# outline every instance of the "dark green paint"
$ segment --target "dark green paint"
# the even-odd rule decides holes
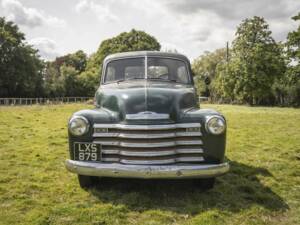
[[[135,124],[152,124],[175,123],[183,123],[200,122],[202,126],[201,129],[203,135],[202,138],[205,155],[206,163],[218,163],[223,161],[224,157],[226,141],[226,132],[221,135],[212,135],[208,133],[205,128],[205,121],[207,116],[216,115],[221,115],[217,111],[208,109],[200,109],[198,106],[198,99],[194,86],[165,81],[135,80],[131,80],[107,84],[102,84],[97,91],[95,96],[96,100],[96,108],[91,110],[83,110],[75,113],[75,115],[82,115],[88,119],[92,127],[94,123],[112,123]],[[169,114],[170,120],[163,120],[159,121],[155,120],[127,121],[125,117],[128,114],[134,114],[146,111]],[[91,128],[88,133],[81,137],[73,137],[69,134],[71,159],[73,159],[73,141],[81,141],[92,142],[92,130]],[[124,57],[129,57],[125,53],[114,56],[117,58]],[[107,63],[115,57],[110,56],[109,59],[105,60],[104,67],[106,62]],[[188,65],[190,65],[186,58],[180,55],[181,60],[186,60]],[[136,55],[130,52],[129,56]],[[157,53],[158,56],[163,53]],[[152,56],[155,53],[151,52]]]

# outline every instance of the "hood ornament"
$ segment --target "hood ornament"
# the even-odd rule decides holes
[[[134,114],[127,114],[126,116],[126,120],[155,120],[170,119],[169,114],[163,114],[150,111],[143,111],[145,112],[141,112]]]

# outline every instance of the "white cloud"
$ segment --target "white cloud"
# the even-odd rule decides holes
[[[275,5],[272,0],[262,0],[246,1],[230,0],[226,1],[218,0],[203,0],[199,1],[179,0],[161,0],[159,4],[164,8],[166,13],[159,19],[165,22],[167,17],[172,18],[173,22],[165,23],[165,30],[169,32],[170,41],[183,48],[189,57],[194,58],[206,51],[212,51],[218,48],[225,47],[227,41],[231,42],[234,38],[237,26],[246,18],[254,17],[255,15],[264,17],[269,25],[272,32],[272,36],[278,41],[285,40],[287,33],[296,28],[290,17],[299,11],[300,2],[296,0],[278,0]]]
[[[255,15],[264,17],[269,25],[273,36],[277,41],[285,39],[288,32],[294,30],[298,27],[298,23],[291,20],[292,16],[297,14],[300,8],[300,0],[276,0],[276,4],[271,0],[255,0],[251,1],[231,0],[226,1],[218,0],[132,0],[77,0],[73,1],[65,0],[37,1],[28,1],[29,7],[26,0],[0,0],[0,15],[12,18],[20,25],[25,23],[27,27],[21,26],[21,30],[25,33],[27,38],[31,39],[37,37],[48,37],[58,42],[60,51],[44,42],[39,41],[39,49],[45,57],[52,57],[57,53],[66,54],[70,52],[82,49],[88,53],[94,52],[102,41],[125,31],[129,31],[133,28],[144,31],[156,37],[162,46],[162,50],[170,50],[175,49],[193,59],[197,57],[205,51],[211,51],[225,46],[227,41],[231,42],[234,38],[237,26],[245,19]],[[53,24],[59,25],[63,21],[53,15],[46,14],[47,10],[58,13],[54,15],[63,15],[62,19],[66,20],[69,24],[64,28],[64,32],[60,29],[53,29]],[[34,30],[29,27],[36,27]]]
[[[81,0],[76,4],[75,9],[75,11],[78,13],[92,12],[98,19],[100,22],[107,21],[114,22],[119,20],[119,18],[113,13],[109,4],[108,3],[108,2],[101,1],[100,3],[97,3],[92,0]]]
[[[298,0],[276,0],[276,4],[273,0],[254,0],[250,1],[232,0],[222,1],[224,0],[203,0],[199,1],[179,0],[162,0],[166,7],[175,12],[179,14],[188,14],[201,13],[198,11],[203,10],[213,12],[221,17],[225,19],[232,20],[238,19],[239,20],[244,17],[251,17],[255,15],[262,16],[262,15],[271,19],[274,18],[284,18],[288,16],[291,12],[295,11],[300,4]]]
[[[286,39],[288,32],[297,29],[298,24],[293,22],[290,18],[284,18],[286,19],[282,19],[278,20],[276,19],[269,21],[269,27],[272,32],[272,36],[278,41],[283,41]]]
[[[76,12],[81,13],[79,12],[84,12],[88,10],[89,10],[90,6],[89,2],[86,0],[80,0],[75,6],[75,8]]]
[[[45,14],[43,11],[33,8],[26,7],[20,2],[16,0],[2,0],[1,4],[4,10],[4,13],[7,18],[15,22],[19,25],[22,25],[30,27],[35,27],[44,25],[48,25],[56,27],[63,27],[66,25],[65,21],[56,17]]]
[[[28,43],[34,47],[35,48],[39,50],[39,55],[44,59],[48,60],[52,60],[56,57],[60,55],[61,55],[59,50],[58,49],[57,43],[53,40],[45,37],[37,37],[39,38],[35,38],[28,41]]]

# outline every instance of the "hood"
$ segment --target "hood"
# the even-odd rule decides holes
[[[115,114],[119,121],[120,120],[149,119],[153,118],[177,121],[183,110],[195,107],[197,103],[194,89],[192,85],[187,85],[176,83],[141,80],[139,81],[126,81],[117,83],[102,85],[98,90],[96,94],[96,100],[97,106],[108,110]]]

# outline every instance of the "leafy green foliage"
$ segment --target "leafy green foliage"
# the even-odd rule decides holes
[[[85,71],[87,63],[87,55],[82,51],[80,50],[72,54],[68,54],[64,56],[56,58],[53,62],[48,62],[45,71],[45,80],[44,85],[47,95],[52,97],[67,96],[92,96],[87,94],[86,90],[81,82],[80,74]]]
[[[161,47],[158,41],[152,36],[142,31],[138,31],[134,29],[133,29],[129,32],[124,32],[115,37],[108,39],[103,41],[100,46],[94,57],[92,59],[96,65],[100,66],[107,55],[120,52],[138,51],[149,50],[155,50],[159,51]]]
[[[289,62],[288,67],[283,81],[285,82],[284,88],[278,89],[280,90],[282,95],[280,96],[283,100],[283,103],[291,105],[300,106],[300,23],[298,27],[296,30],[289,33],[287,39],[286,45],[287,49],[286,54],[287,52],[288,64]],[[296,21],[300,22],[300,12],[295,16],[292,19]]]
[[[297,30],[290,32],[289,33],[287,38],[287,42],[286,44],[288,48],[288,52],[287,50],[288,56],[289,58],[295,60],[295,63],[296,61],[298,68],[300,65],[299,66],[300,60],[300,24],[297,29]],[[297,15],[291,18],[295,21],[300,21],[300,11]]]
[[[29,45],[24,42],[25,39],[24,34],[19,31],[18,27],[11,22],[7,22],[3,17],[0,17],[0,96],[5,97],[22,97],[39,95],[43,95],[42,84],[42,76],[43,62],[40,60],[36,50]]]
[[[214,91],[211,87],[211,83],[215,78],[217,74],[217,67],[225,61],[226,57],[226,50],[227,49],[223,48],[222,49],[218,49],[213,52],[206,52],[202,55],[197,58],[192,64],[192,69],[196,79],[195,83],[198,91],[199,96],[211,96],[211,97],[215,95]]]
[[[124,32],[115,37],[103,41],[100,46],[97,52],[93,54],[88,58],[86,54],[81,50],[74,53],[59,57],[57,57],[54,61],[45,63],[40,60],[36,50],[26,44],[24,34],[20,32],[17,26],[11,22],[6,22],[4,18],[0,17],[0,97],[19,97],[34,96],[38,97],[45,96],[51,97],[70,96],[90,96],[94,95],[96,89],[99,85],[101,69],[103,60],[107,55],[118,52],[146,50],[160,50],[160,45],[155,38],[142,31],[131,30],[130,32]]]
[[[133,29],[129,32],[124,32],[120,34],[115,37],[105,40],[101,43],[96,53],[91,56],[88,62],[87,69],[88,72],[99,79],[102,71],[102,65],[104,58],[110,54],[122,52],[139,51],[151,50],[155,51],[159,51],[161,47],[159,43],[156,38],[142,31],[138,31]]]
[[[280,47],[271,36],[271,32],[268,27],[268,25],[263,18],[254,16],[252,19],[247,19],[242,22],[238,28],[236,33],[236,37],[233,43],[230,62],[228,64],[228,69],[226,64],[223,70],[218,77],[218,81],[223,85],[224,97],[230,96],[231,100],[243,103],[247,103],[252,105],[257,104],[273,104],[272,87],[276,79],[283,75],[285,68],[285,62]]]
[[[68,157],[67,127],[66,122],[72,112],[93,106],[75,104],[71,105],[50,106],[0,107],[0,225],[23,224],[33,225],[48,224],[79,224],[111,224],[115,225],[136,224],[187,224],[218,224],[222,225],[247,224],[300,224],[300,141],[299,137],[300,129],[300,109],[285,108],[255,107],[224,105],[204,105],[203,108],[213,108],[223,113],[226,117],[228,126],[226,155],[231,162],[231,168],[229,173],[217,179],[215,188],[207,192],[203,192],[192,180],[169,181],[165,180],[106,179],[100,180],[99,185],[88,191],[83,190],[78,186],[77,175],[67,172],[62,162]]]
[[[268,25],[262,17],[255,17],[249,19],[245,19],[240,25],[237,30],[235,39],[232,44],[232,48],[229,51],[227,57],[225,49],[219,49],[211,53],[206,53],[193,62],[193,68],[196,74],[198,87],[202,95],[208,93],[212,101],[230,103],[244,103],[252,105],[296,105],[292,102],[300,101],[299,94],[299,70],[297,66],[290,66],[297,62],[297,58],[291,59],[291,56],[297,55],[297,53],[288,53],[290,64],[287,69],[287,61],[284,52],[284,44],[275,42],[271,35]],[[289,34],[291,41],[289,45],[289,51],[297,51],[297,45],[299,36],[294,32]],[[204,82],[208,77],[210,82]]]
[[[69,54],[58,58],[52,63],[48,64],[47,71],[47,77],[50,77],[49,83],[45,82],[49,87],[49,95],[54,96],[93,96],[97,87],[99,86],[102,63],[106,56],[113,53],[129,51],[150,50],[160,50],[160,45],[155,38],[141,31],[131,30],[132,31],[122,33],[115,37],[103,41],[100,46],[97,52],[93,54],[88,58],[81,50],[73,54]],[[56,82],[63,82],[63,86]]]
[[[99,86],[99,77],[94,75],[98,73],[97,72],[96,68],[82,72],[79,76],[78,79],[79,84],[80,82],[81,88],[82,90],[81,95],[86,96],[93,96],[95,93],[96,88]]]
[[[276,43],[272,37],[267,23],[262,17],[255,17],[243,20],[236,32],[236,37],[229,52],[229,61],[226,60],[226,49],[218,49],[213,52],[206,52],[195,60],[192,66],[195,82],[199,96],[210,96],[213,101],[233,103],[244,103],[254,105],[262,104],[267,105],[287,105],[300,106],[300,25],[295,31],[291,31],[288,35],[286,43]],[[7,22],[4,18],[0,18],[0,97],[7,97],[46,96],[50,97],[71,96],[92,96],[99,85],[103,60],[107,55],[119,52],[146,50],[160,50],[160,44],[154,37],[142,31],[132,30],[103,41],[96,52],[89,57],[81,50],[74,53],[59,57],[51,62],[43,62],[39,57],[36,50],[26,44],[24,34],[20,32],[17,26],[11,22]],[[292,20],[300,21],[300,12]]]

